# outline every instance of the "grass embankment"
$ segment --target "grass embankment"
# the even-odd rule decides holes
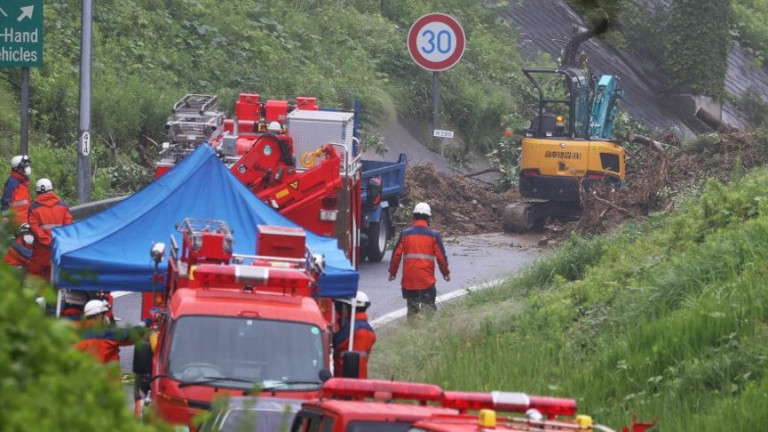
[[[558,251],[496,289],[473,293],[454,306],[447,307],[422,329],[394,328],[383,330],[372,358],[373,377],[431,382],[448,389],[503,390],[577,398],[581,412],[592,415],[596,421],[618,428],[630,421],[632,412],[644,419],[658,417],[662,431],[764,431],[768,422],[768,186],[768,171],[762,170],[729,186],[710,181],[701,197],[674,214],[656,215],[642,225],[627,225],[613,235],[586,239],[574,237]]]

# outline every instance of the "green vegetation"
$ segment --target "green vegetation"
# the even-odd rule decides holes
[[[498,288],[472,294],[454,306],[447,307],[424,329],[397,328],[381,340],[371,362],[376,377],[421,380],[453,389],[510,390],[578,398],[580,411],[616,428],[628,423],[635,412],[643,419],[659,418],[662,430],[698,431],[763,430],[768,418],[768,293],[764,283],[768,274],[768,191],[768,169],[751,173],[730,186],[711,180],[701,195],[676,213],[655,215],[641,225],[629,224],[610,236],[590,238],[573,237],[564,247]]]
[[[461,63],[440,75],[444,126],[461,132],[476,150],[489,151],[498,139],[502,113],[518,111],[525,93],[520,91],[521,70],[514,30],[504,23],[492,7],[471,0],[387,2],[364,0],[325,1],[309,0],[279,0],[267,2],[248,2],[201,0],[111,0],[94,2],[92,119],[94,188],[93,199],[133,192],[151,178],[151,166],[165,137],[164,124],[173,103],[186,93],[219,94],[222,109],[230,110],[238,92],[254,92],[268,98],[293,98],[300,95],[317,96],[323,106],[351,109],[354,99],[362,101],[366,132],[373,135],[377,119],[390,112],[428,123],[432,112],[432,74],[417,67],[406,50],[406,36],[411,24],[421,15],[438,10],[456,17],[463,25],[469,42]],[[78,129],[80,0],[52,0],[45,3],[45,40],[44,67],[31,70],[31,151],[41,148],[33,162],[39,176],[66,169],[69,178],[54,179],[64,197],[74,202],[75,146]],[[19,70],[3,69],[0,90],[6,115],[0,119],[0,156],[11,156],[17,149],[18,109],[12,101],[19,101]],[[55,148],[57,162],[40,157]]]
[[[109,375],[120,375],[116,364],[108,368],[96,362],[92,357],[73,348],[76,338],[71,322],[44,318],[43,310],[34,302],[39,292],[48,292],[42,283],[27,279],[23,285],[19,283],[17,270],[0,264],[0,283],[3,288],[0,292],[0,342],[4,348],[0,352],[0,415],[3,431],[143,431],[160,430],[157,426],[141,425],[133,419],[120,385],[107,379]]]

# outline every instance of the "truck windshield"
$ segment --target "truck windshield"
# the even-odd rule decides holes
[[[304,323],[236,317],[204,316],[186,316],[177,320],[172,331],[170,349],[166,365],[167,375],[187,385],[196,384],[223,387],[250,388],[256,386],[284,390],[304,390],[321,386],[319,372],[325,367],[323,343],[321,331],[317,326]]]

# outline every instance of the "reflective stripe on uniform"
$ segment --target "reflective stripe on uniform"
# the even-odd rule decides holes
[[[433,255],[425,254],[404,254],[402,259],[428,259],[433,260],[435,257]]]
[[[39,228],[46,229],[51,229],[60,226],[64,225],[62,224],[44,224],[39,226],[41,227]]]
[[[20,200],[22,201],[17,201],[9,203],[10,207],[15,207],[29,204],[29,201],[27,200]]]

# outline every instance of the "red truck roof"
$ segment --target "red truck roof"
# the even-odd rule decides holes
[[[228,289],[219,289],[179,288],[170,300],[169,309],[174,319],[186,315],[248,316],[257,317],[263,319],[278,319],[284,321],[293,321],[311,323],[323,328],[327,324],[319,310],[317,303],[311,297],[286,295],[256,291],[252,292]]]

